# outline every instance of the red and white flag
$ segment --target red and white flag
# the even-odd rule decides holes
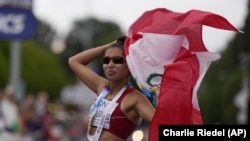
[[[149,128],[149,141],[158,141],[158,130],[159,125],[174,124],[203,124],[203,122],[197,98],[197,92],[202,81],[211,63],[220,58],[220,54],[209,52],[204,45],[202,38],[202,26],[204,25],[216,28],[238,32],[238,30],[233,26],[222,16],[209,12],[197,10],[191,10],[185,13],[174,12],[163,8],[159,8],[149,11],[147,11],[131,25],[128,32],[124,50],[127,62],[130,69],[131,73],[140,89],[143,90],[141,91],[157,95],[156,112]]]

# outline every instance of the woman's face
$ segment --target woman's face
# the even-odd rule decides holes
[[[116,81],[120,81],[124,79],[128,79],[129,74],[129,70],[127,64],[123,55],[123,50],[122,52],[121,48],[113,47],[115,48],[110,48],[106,50],[103,61],[103,67],[106,77],[110,80]]]

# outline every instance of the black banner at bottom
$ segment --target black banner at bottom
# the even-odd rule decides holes
[[[187,138],[193,137],[203,139],[208,139],[206,138],[214,139],[218,139],[228,141],[232,140],[243,141],[249,141],[249,125],[160,125],[159,128],[159,141],[164,141],[172,139],[177,139],[181,137],[189,137]]]

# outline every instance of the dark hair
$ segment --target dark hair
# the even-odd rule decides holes
[[[105,51],[110,48],[119,48],[123,50],[124,45],[126,38],[126,36],[121,36],[115,40],[117,41],[113,43],[108,46]]]
[[[126,36],[122,36],[118,38],[117,38],[116,42],[124,45],[126,38]]]

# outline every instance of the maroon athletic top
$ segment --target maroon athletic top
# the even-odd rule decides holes
[[[120,107],[121,102],[124,97],[128,94],[134,90],[136,89],[132,87],[127,88],[117,101],[118,105],[117,106],[113,112],[110,119],[109,129],[105,128],[105,126],[104,125],[103,130],[105,130],[125,140],[130,136],[137,126],[138,125],[129,120],[126,116],[122,111]]]

